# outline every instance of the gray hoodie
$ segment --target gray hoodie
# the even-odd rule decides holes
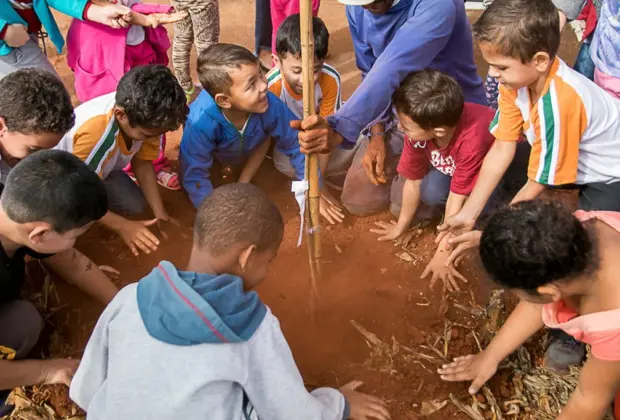
[[[102,314],[86,347],[82,360],[71,385],[70,397],[87,412],[87,420],[195,419],[222,420],[339,420],[348,418],[348,405],[341,392],[330,388],[321,388],[308,393],[276,318],[260,300],[255,292],[244,292],[241,278],[230,275],[212,275],[178,271],[171,263],[163,262],[145,278],[122,289]]]

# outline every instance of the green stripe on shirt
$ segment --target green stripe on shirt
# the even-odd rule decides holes
[[[87,163],[90,169],[96,172],[100,164],[105,157],[110,148],[114,147],[115,143],[115,138],[118,131],[118,126],[114,116],[111,123],[111,126],[108,130],[103,142],[99,146],[95,152],[92,158]]]
[[[538,182],[546,185],[549,181],[549,176],[552,169],[551,166],[553,158],[553,153],[555,134],[555,124],[552,100],[551,95],[551,89],[542,97],[543,113],[542,118],[544,119],[545,129],[545,133],[541,133],[541,137],[544,136],[545,141],[543,145],[545,147],[544,154],[544,161],[539,163],[539,165],[544,165],[540,176]]]

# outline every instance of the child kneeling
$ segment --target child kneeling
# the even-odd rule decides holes
[[[469,246],[478,242],[481,260],[486,271],[498,285],[514,292],[521,301],[486,349],[478,354],[455,358],[454,362],[438,370],[445,381],[460,381],[473,380],[469,393],[475,394],[495,373],[501,362],[544,326],[558,329],[591,346],[591,354],[581,372],[578,387],[557,419],[602,419],[620,388],[620,292],[616,275],[620,270],[620,213],[601,211],[578,211],[574,216],[559,203],[540,201],[523,201],[492,216],[482,232],[475,231],[466,234],[471,240]],[[615,418],[620,419],[620,409],[616,398]]]
[[[217,189],[203,202],[196,216],[193,247],[187,267],[182,271],[164,260],[148,275],[137,283],[125,287],[103,313],[94,330],[70,389],[70,397],[94,419],[197,419],[224,420],[237,419],[302,420],[364,418],[388,419],[389,415],[382,400],[353,391],[356,384],[350,384],[341,389],[319,388],[308,394],[276,318],[252,289],[264,280],[270,263],[276,255],[284,233],[283,220],[276,206],[256,187],[246,184],[229,184]]]

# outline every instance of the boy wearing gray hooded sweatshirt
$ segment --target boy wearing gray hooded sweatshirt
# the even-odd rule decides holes
[[[182,272],[164,260],[148,275],[135,284],[127,285],[103,312],[92,334],[70,388],[70,397],[87,412],[88,420],[186,419],[233,420],[315,420],[365,419],[389,420],[389,414],[381,399],[354,391],[361,383],[354,381],[340,389],[320,388],[308,393],[277,320],[252,289],[263,281],[271,261],[276,256],[284,231],[282,218],[277,208],[261,190],[249,184],[229,184],[216,189],[201,205],[194,225],[194,243],[187,269]]]

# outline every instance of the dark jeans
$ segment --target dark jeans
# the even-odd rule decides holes
[[[44,324],[43,320],[34,305],[28,301],[20,300],[16,300],[0,305],[0,359],[5,360],[18,360],[26,358],[37,343]],[[2,390],[0,393],[0,416],[6,415],[11,411],[11,407],[7,407],[3,404],[11,390]]]
[[[576,61],[574,65],[574,69],[591,80],[594,80],[594,74],[595,66],[592,60],[590,53],[590,43],[592,39],[592,34],[588,39],[583,41],[580,48]]]
[[[136,215],[145,211],[148,206],[144,196],[140,188],[124,171],[118,170],[111,172],[104,181],[104,185],[107,193],[109,210],[122,215]]]
[[[255,34],[255,52],[257,56],[261,49],[264,49],[270,51],[272,43],[272,28],[270,6],[270,0],[256,0]]]

